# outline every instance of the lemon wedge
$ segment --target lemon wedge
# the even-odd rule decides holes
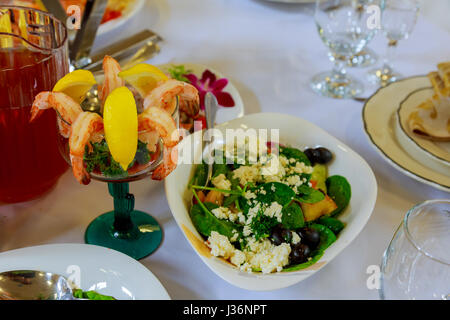
[[[57,82],[53,89],[54,92],[62,92],[66,94],[79,103],[82,102],[86,94],[91,88],[91,87],[97,83],[92,72],[85,70],[76,70],[66,75]]]
[[[125,171],[134,159],[136,154],[138,141],[138,118],[136,104],[133,94],[127,87],[121,87],[112,91],[108,96],[105,102],[103,115],[105,138],[112,156],[114,160],[118,162]]]
[[[149,64],[138,64],[128,69],[123,71],[119,73],[119,77],[120,77],[124,80],[130,84],[139,92],[142,97],[146,97],[157,85],[159,81],[165,81],[169,79],[161,70],[154,66]]]

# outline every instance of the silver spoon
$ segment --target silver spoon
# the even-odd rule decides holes
[[[99,92],[97,83],[91,87],[91,88],[86,94],[84,99],[80,105],[83,111],[95,112],[102,116],[103,112],[103,104],[99,97]],[[137,108],[140,114],[143,110],[143,104],[144,98],[140,95],[138,91],[134,89],[131,85],[126,84],[126,86],[132,92],[135,99]]]
[[[46,272],[31,270],[14,270],[16,271],[11,271],[0,273],[0,300],[79,300],[73,297],[72,289],[67,279],[60,275]]]

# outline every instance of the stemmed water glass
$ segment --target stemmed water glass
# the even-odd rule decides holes
[[[450,252],[449,248],[450,238],[450,200],[430,200],[422,203],[412,208],[406,215],[403,222],[398,229],[384,254],[381,266],[381,284],[380,295],[382,299],[450,299]]]
[[[382,16],[382,20],[381,27],[388,41],[386,53],[384,57],[382,66],[370,71],[368,77],[370,82],[380,86],[384,86],[401,78],[401,74],[394,70],[392,63],[399,40],[407,40],[415,25],[419,11],[419,4],[418,0],[388,0],[385,4]]]
[[[369,1],[365,0],[316,0],[315,19],[319,34],[321,38],[330,51],[335,64],[334,69],[330,72],[324,72],[317,75],[312,79],[311,84],[312,89],[321,95],[336,98],[350,98],[360,94],[363,90],[363,85],[358,81],[346,74],[345,67],[351,57],[362,51],[370,40],[374,37],[377,30],[368,23],[370,16],[367,10],[368,5],[377,5],[381,8],[382,0],[373,0]]]

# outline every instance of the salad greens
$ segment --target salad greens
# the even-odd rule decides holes
[[[168,72],[171,78],[177,80],[187,82],[189,82],[189,80],[184,76],[192,72],[192,70],[186,69],[184,65],[172,65],[168,70]]]
[[[351,195],[351,187],[346,178],[338,175],[329,177],[326,181],[326,185],[328,190],[328,195],[334,200],[338,207],[331,215],[337,215],[343,211],[348,205],[350,201]]]
[[[328,178],[328,169],[325,162],[311,166],[312,162],[304,152],[295,148],[279,146],[279,158],[283,168],[283,174],[276,176],[264,176],[260,168],[265,163],[257,165],[248,163],[248,158],[245,163],[213,164],[213,180],[205,187],[208,167],[204,162],[196,167],[189,186],[194,195],[195,203],[190,210],[190,217],[197,231],[209,241],[214,233],[227,237],[236,251],[241,251],[244,257],[249,254],[252,258],[259,254],[254,248],[259,246],[275,248],[290,245],[289,263],[277,271],[293,271],[307,268],[319,260],[341,231],[345,228],[345,224],[333,216],[343,211],[348,206],[351,196],[351,187],[345,177],[335,175]],[[209,191],[224,195],[214,203],[204,201]],[[251,265],[250,270],[264,272],[264,267]],[[203,191],[201,199],[198,191]],[[245,266],[239,262],[236,266]]]
[[[73,296],[76,298],[80,299],[99,300],[116,300],[114,297],[110,296],[103,295],[98,293],[94,291],[84,291],[80,289],[77,289],[73,290]]]
[[[215,231],[230,238],[234,236],[233,230],[241,230],[240,226],[226,220],[219,220],[216,216],[209,211],[219,207],[218,205],[211,203],[207,203],[203,204],[199,202],[192,207],[190,211],[190,216],[193,223],[196,228],[202,235],[207,236],[211,236],[211,231]]]
[[[123,169],[118,162],[115,161],[112,157],[108,146],[106,140],[104,140],[98,143],[91,143],[92,148],[91,151],[87,145],[85,148],[84,160],[87,172],[97,171],[108,177],[123,176],[127,176],[128,172]],[[138,145],[135,158],[129,166],[129,169],[137,164],[144,165],[150,161],[151,155],[147,148],[147,144],[138,140]]]

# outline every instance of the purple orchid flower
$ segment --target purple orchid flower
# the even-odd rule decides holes
[[[235,103],[232,97],[228,92],[224,92],[223,89],[228,85],[228,79],[225,78],[217,79],[216,75],[209,70],[205,70],[202,75],[201,79],[198,79],[193,73],[185,75],[185,76],[193,86],[197,88],[200,98],[201,109],[204,110],[204,99],[207,92],[213,93],[217,100],[219,105],[225,107],[234,107]]]

